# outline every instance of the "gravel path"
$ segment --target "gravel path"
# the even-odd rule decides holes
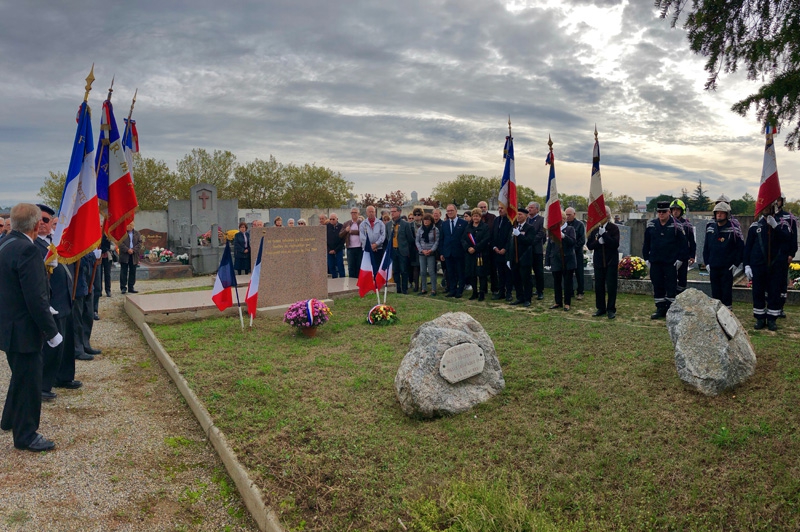
[[[257,531],[231,480],[192,414],[133,323],[122,310],[122,297],[116,285],[111,298],[101,297],[99,321],[95,321],[92,344],[104,352],[92,361],[77,361],[76,377],[85,384],[80,390],[53,389],[59,396],[54,402],[43,404],[40,432],[57,443],[54,452],[38,453],[15,450],[10,432],[0,434],[0,530],[85,531],[159,531],[163,530],[210,531]],[[139,281],[136,287],[142,292],[213,284],[213,278],[203,277],[183,280]],[[5,399],[10,373],[4,355],[0,367],[0,401]]]

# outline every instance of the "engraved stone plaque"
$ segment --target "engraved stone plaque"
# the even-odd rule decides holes
[[[440,363],[439,368],[440,375],[451,384],[453,384],[479,374],[483,371],[484,367],[485,359],[483,351],[478,345],[465,343],[451,347],[443,353]]]
[[[739,325],[736,319],[729,309],[725,306],[720,306],[717,312],[717,317],[718,321],[729,338],[733,338],[733,337],[739,328]]]

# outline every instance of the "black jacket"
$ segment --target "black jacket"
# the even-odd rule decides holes
[[[249,259],[251,254],[251,247],[250,236],[247,232],[247,238],[245,238],[245,234],[240,231],[235,234],[234,239],[234,259]]]
[[[605,233],[602,235],[603,241],[602,245],[599,241],[600,236],[598,227],[591,231],[587,239],[586,244],[589,250],[593,251],[593,264],[595,268],[617,268],[620,238],[620,232],[618,226],[612,222],[608,222],[605,226]]]
[[[341,235],[343,228],[343,224],[339,223],[336,224],[326,223],[327,239],[327,251],[340,251],[344,249],[345,239]]]
[[[471,222],[464,232],[462,240],[462,245],[465,255],[465,274],[467,277],[488,275],[489,258],[490,245],[490,233],[488,225],[481,221],[476,228]],[[475,247],[475,253],[471,254],[467,251],[471,247]],[[474,238],[475,244],[473,245],[470,235]]]
[[[745,246],[743,261],[745,266],[754,266],[771,267],[779,263],[787,263],[791,245],[791,231],[788,223],[779,223],[774,229],[770,227],[765,218],[761,218],[758,222],[754,222],[749,228]]]
[[[546,265],[550,266],[552,272],[575,270],[577,267],[577,259],[575,254],[576,240],[575,231],[571,226],[567,225],[562,230],[561,246],[550,238],[547,245]]]
[[[533,264],[533,251],[535,235],[535,230],[526,222],[520,226],[515,222],[514,226],[520,228],[520,235],[514,237],[513,230],[509,233],[509,240],[505,247],[506,251],[505,260],[513,265],[529,266]]]
[[[506,249],[512,229],[513,224],[507,217],[503,216],[504,217],[497,216],[494,220],[491,229],[491,239],[490,244],[491,248],[497,247],[500,250]]]
[[[533,254],[543,255],[545,243],[547,239],[547,233],[544,227],[544,217],[540,214],[538,214],[534,217],[529,217],[526,222],[526,223],[533,228],[532,241]]]
[[[744,244],[741,233],[727,220],[725,224],[721,227],[714,221],[708,223],[706,227],[706,232],[703,253],[703,262],[705,265],[717,268],[729,268],[733,265],[739,265],[742,261]]]
[[[23,234],[15,230],[0,242],[4,246],[0,251],[0,330],[0,350],[5,352],[24,353],[40,353],[44,341],[53,338],[59,333],[55,321],[49,310],[49,291],[45,266],[39,249]]]
[[[67,266],[59,263],[49,278],[50,296],[50,305],[59,313],[57,317],[62,318],[71,314],[73,301],[72,296],[73,277]],[[48,244],[39,237],[33,241],[37,246],[44,260],[48,250]]]
[[[663,226],[658,218],[649,220],[645,230],[642,258],[646,261],[672,264],[679,260],[685,263],[689,257],[689,247],[682,224],[676,223],[674,218],[670,216]]]

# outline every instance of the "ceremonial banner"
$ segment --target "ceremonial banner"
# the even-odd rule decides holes
[[[125,154],[125,158],[128,163],[131,174],[131,180],[134,181],[133,164],[133,154],[139,152],[139,144],[138,133],[135,120],[130,120],[124,117],[125,127],[122,142]]]
[[[776,127],[768,124],[765,130],[766,137],[766,141],[761,180],[754,214],[756,221],[761,214],[768,215],[773,212],[766,212],[772,203],[779,199],[781,191],[778,175],[776,156],[773,137],[778,132]]]
[[[599,142],[597,138],[597,132],[595,128],[595,142],[593,152],[593,161],[589,195],[588,217],[586,233],[590,233],[593,229],[607,221],[603,190],[601,181],[600,166],[600,157]]]
[[[386,285],[392,277],[393,273],[393,249],[391,245],[387,245],[376,276],[376,289],[378,291]]]
[[[509,219],[513,222],[517,213],[517,193],[515,175],[514,153],[513,146],[513,139],[509,134],[506,138],[503,157],[505,161],[503,174],[501,182],[501,187],[498,196],[498,202],[505,207]]]
[[[127,225],[134,221],[134,214],[138,205],[131,174],[131,164],[125,156],[125,151],[122,144],[110,100],[106,100],[103,104],[103,110],[101,120],[101,133],[99,141],[97,158],[98,170],[98,195],[99,199],[107,202],[107,216],[105,221],[104,230],[110,239],[117,243],[125,234]]]
[[[93,157],[93,137],[90,110],[85,100],[80,106],[77,118],[78,124],[58,216],[58,222],[54,239],[57,249],[59,263],[72,264],[99,246],[102,235],[100,224],[100,217],[96,186],[96,176]]]
[[[561,242],[561,226],[563,223],[563,218],[561,212],[561,206],[557,191],[554,160],[554,155],[551,147],[546,159],[546,164],[550,166],[545,214],[545,224],[552,240],[556,241],[560,246]]]

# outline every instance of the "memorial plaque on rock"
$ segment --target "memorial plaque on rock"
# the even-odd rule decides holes
[[[167,233],[155,231],[150,229],[141,229],[140,231],[144,244],[146,250],[149,250],[155,247],[163,248],[167,248]]]
[[[258,307],[264,307],[290,304],[297,301],[311,298],[324,299],[328,297],[328,290],[326,228],[322,225],[290,228],[268,227],[251,229],[251,267],[255,265],[260,239],[264,236]]]
[[[440,363],[439,370],[441,376],[450,383],[453,384],[479,374],[483,371],[485,361],[483,352],[478,345],[465,343],[451,347],[443,353]]]

